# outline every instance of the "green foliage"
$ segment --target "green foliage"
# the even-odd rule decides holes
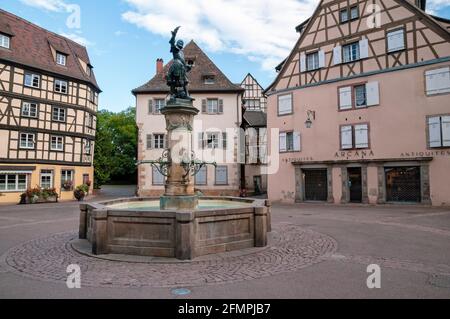
[[[127,180],[131,182],[135,179],[137,169],[136,165],[137,155],[137,135],[138,131],[135,121],[135,107],[131,107],[126,110],[119,113],[115,113],[104,110],[98,112],[97,123],[97,131],[95,149],[94,165],[95,173],[94,187],[97,188],[106,183],[116,180]]]

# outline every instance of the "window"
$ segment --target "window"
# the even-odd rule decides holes
[[[91,155],[92,147],[92,141],[87,139],[85,139],[84,142],[84,154],[87,155]]]
[[[207,138],[206,143],[208,149],[214,149],[219,148],[219,133],[208,133],[206,134]]]
[[[65,189],[66,190],[71,190],[73,185],[74,177],[74,171],[72,170],[62,170],[61,173],[61,188]]]
[[[55,92],[65,94],[67,94],[67,89],[68,85],[67,81],[56,79],[55,80],[55,84],[54,88]]]
[[[36,118],[38,114],[38,107],[37,103],[25,102],[22,103],[21,115],[25,117],[29,117]]]
[[[296,152],[301,151],[301,136],[299,132],[281,132],[279,136],[279,151],[280,153],[287,152]]]
[[[359,11],[358,6],[355,6],[350,8],[350,16],[351,20],[353,20],[359,18]]]
[[[227,185],[228,183],[228,167],[226,166],[217,166],[215,169],[215,184],[218,185]]]
[[[165,99],[156,99],[154,100],[155,104],[154,113],[159,114],[161,113],[161,109],[165,107],[166,103]]]
[[[88,87],[88,100],[92,102],[96,101],[95,100],[95,94],[93,90],[91,89],[93,88]]]
[[[164,185],[165,180],[165,176],[159,172],[157,168],[153,167],[152,168],[152,184],[155,185]]]
[[[339,88],[339,110],[348,110],[361,108],[378,105],[380,104],[379,89],[379,83],[376,81],[363,84],[361,84]]]
[[[165,147],[165,135],[163,134],[154,134],[154,148],[157,149],[164,149]]]
[[[360,47],[358,42],[356,42],[343,46],[344,63],[355,61],[360,59]]]
[[[207,185],[207,167],[205,166],[203,166],[198,172],[195,176],[195,185]]]
[[[347,22],[349,19],[348,10],[346,9],[342,9],[344,10],[340,10],[340,22],[343,23]]]
[[[10,37],[6,35],[2,34],[0,34],[0,46],[4,48],[9,49],[10,47]]]
[[[218,113],[218,99],[208,99],[207,102],[207,112],[210,113]]]
[[[34,149],[35,147],[35,134],[27,133],[21,133],[20,136],[20,148],[23,149]]]
[[[389,52],[393,52],[402,50],[405,48],[404,29],[394,31],[390,32],[387,33],[387,44],[388,48],[387,51]]]
[[[307,69],[308,71],[318,69],[319,67],[319,52],[313,52],[315,53],[308,54],[306,55]]]
[[[92,114],[88,114],[86,115],[87,119],[87,123],[86,123],[88,128],[94,128],[94,116]]]
[[[256,99],[246,99],[245,101],[245,105],[246,109],[251,110],[259,110],[260,108],[260,100]]]
[[[289,94],[287,95],[282,95],[278,96],[278,115],[282,115],[291,114],[293,113],[292,96],[293,95]]]
[[[42,170],[40,176],[40,187],[43,189],[49,189],[53,188],[53,171],[49,170]]]
[[[64,54],[57,52],[56,55],[56,63],[59,65],[65,66],[66,64],[67,56]]]
[[[207,75],[209,76],[204,76],[204,84],[214,84],[215,82],[215,77],[212,75]]]
[[[52,112],[52,119],[53,121],[64,122],[66,121],[66,110],[63,108],[57,107],[53,107]]]
[[[3,173],[1,174],[0,175],[0,191],[25,191],[27,188],[28,182],[28,178],[27,174],[7,174]]]
[[[366,86],[364,85],[358,85],[354,87],[355,104],[356,108],[365,107],[367,103],[366,102]]]
[[[442,147],[450,147],[450,115],[443,116],[439,116],[429,117],[428,120],[429,142],[429,147],[433,148]]]
[[[30,87],[36,88],[40,88],[40,75],[32,73],[26,73],[25,76],[25,80],[24,85]]]
[[[369,147],[369,142],[368,135],[369,137],[368,128],[368,124],[360,124],[356,125],[349,125],[341,126],[341,133],[340,131],[341,139],[341,149],[345,150],[352,149],[363,149]]]
[[[51,136],[51,144],[50,149],[53,151],[63,151],[64,149],[64,138],[60,136]]]
[[[432,95],[446,93],[450,93],[450,67],[443,68],[430,70],[425,73],[426,85],[426,95]]]

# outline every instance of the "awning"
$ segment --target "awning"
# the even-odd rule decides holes
[[[6,174],[10,175],[21,174],[31,174],[34,172],[32,171],[0,171],[0,174]]]

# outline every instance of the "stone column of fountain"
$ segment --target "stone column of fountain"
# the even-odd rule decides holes
[[[191,100],[172,98],[161,111],[166,120],[166,127],[168,134],[168,150],[166,150],[168,164],[166,171],[167,178],[165,185],[165,193],[160,200],[160,208],[163,210],[169,210],[173,209],[180,210],[187,210],[196,209],[198,205],[198,197],[195,195],[194,186],[191,176],[192,165],[194,158],[194,153],[192,149],[192,132],[194,116],[198,114],[199,110],[194,107]]]

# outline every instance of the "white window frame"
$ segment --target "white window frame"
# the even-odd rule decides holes
[[[355,42],[344,45],[342,48],[343,52],[343,63],[347,63],[357,61],[361,58],[360,51],[360,46],[359,42]]]
[[[50,150],[53,151],[64,151],[64,137],[60,136],[56,136],[52,135],[50,138]]]
[[[153,141],[153,149],[165,149],[165,143],[166,135],[164,134],[153,134],[152,143]]]
[[[432,116],[428,117],[427,121],[428,135],[428,139],[427,143],[429,148],[446,148],[450,147],[450,115],[440,115],[438,116]],[[432,131],[436,131],[438,140],[432,140]]]
[[[66,66],[67,59],[67,55],[66,55],[62,53],[58,52],[56,54],[56,62],[57,64],[62,66]]]
[[[309,71],[316,70],[320,68],[319,57],[319,51],[307,54],[306,55],[306,70]]]
[[[87,155],[91,155],[92,153],[92,144],[91,140],[85,139],[84,140],[84,148],[83,146],[84,154]]]
[[[426,92],[427,96],[430,96],[439,94],[450,93],[450,65],[445,67],[429,70],[425,72],[425,80]],[[435,87],[429,88],[433,85],[431,84],[436,85],[436,80],[440,81],[440,86],[433,88]]]
[[[215,114],[219,113],[219,99],[207,99],[207,113],[210,114]]]
[[[55,79],[54,87],[54,91],[58,93],[65,94],[69,93],[68,92],[68,81],[59,79]]]
[[[356,109],[361,108],[366,108],[368,103],[367,102],[367,88],[366,84],[358,84],[360,85],[356,85],[353,87],[354,103]],[[364,100],[364,104],[358,105],[358,101],[357,90],[358,88],[362,88],[363,92],[362,92]]]
[[[159,99],[154,99],[153,108],[153,113],[156,114],[161,114],[161,109],[165,107],[166,105],[166,100],[162,98],[157,98]]]
[[[4,176],[4,183],[0,183],[0,192],[20,192],[25,191],[28,187],[29,174],[23,173],[19,173],[13,172],[15,173],[2,172],[1,174],[0,172],[0,176]],[[14,176],[15,188],[13,189],[8,189],[9,179],[12,176]],[[25,177],[25,184],[23,188],[19,187],[20,182],[19,184],[20,177]],[[0,177],[0,181],[2,180]]]
[[[39,184],[42,189],[49,189],[54,188],[54,172],[51,170],[42,170],[40,173]],[[44,187],[43,178],[43,177],[48,178],[49,178],[49,182],[50,186],[48,187]]]
[[[370,149],[370,128],[368,123],[361,123],[359,124],[354,124],[344,125],[340,126],[340,150],[366,149]],[[357,131],[366,131],[366,140],[363,144],[360,142],[358,142],[361,139],[356,135]],[[350,132],[351,144],[345,144],[343,139],[344,135],[344,131],[346,132]]]
[[[293,114],[293,95],[291,94],[286,94],[282,95],[279,95],[278,98],[278,116],[287,115]]]
[[[219,149],[220,147],[220,132],[206,132],[206,148],[209,149]]]
[[[55,105],[52,109],[52,120],[58,122],[66,122],[66,109],[61,107],[56,107]],[[61,119],[62,118],[64,119]]]
[[[35,145],[36,143],[35,138],[36,140],[36,135],[33,133],[20,133],[19,138],[19,148],[22,149],[35,149]],[[21,143],[25,140],[25,144]],[[25,139],[22,138],[25,137]]]
[[[64,169],[62,170],[61,171],[61,188],[63,188],[63,184],[68,181],[74,182],[74,177],[75,173],[74,170],[68,170]]]
[[[5,49],[10,49],[11,43],[11,37],[4,34],[0,34],[0,47],[7,48]]]
[[[28,72],[26,72],[24,76],[24,85],[28,87],[35,88],[40,88],[41,78],[39,74]],[[35,80],[37,80],[37,85],[35,85]],[[28,82],[29,79],[32,82]]]
[[[26,117],[33,118],[37,118],[38,116],[38,103],[23,101],[21,111],[21,116]],[[31,111],[34,109],[34,112]]]

